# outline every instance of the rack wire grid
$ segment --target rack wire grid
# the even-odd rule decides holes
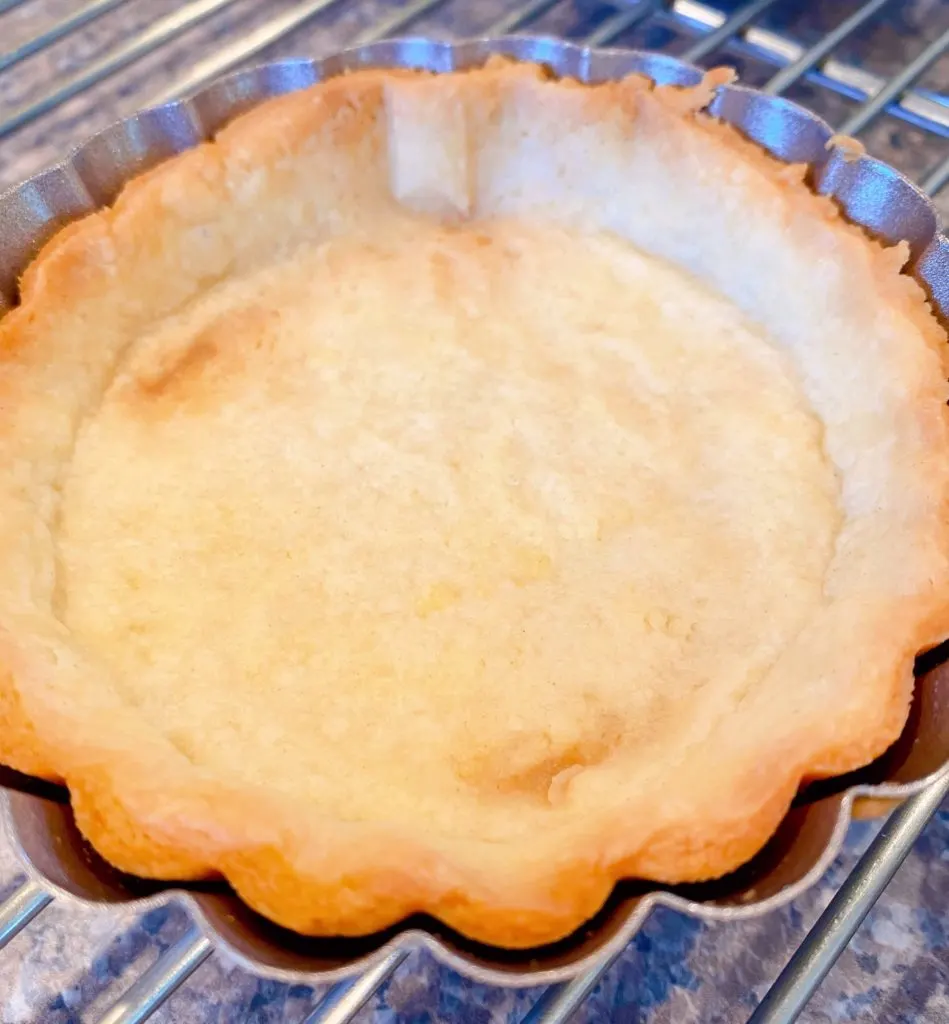
[[[694,0],[613,0],[608,4],[577,0],[315,0],[84,0],[0,0],[0,188],[25,178],[98,129],[139,108],[188,93],[235,68],[284,56],[321,53],[407,33],[443,38],[520,33],[557,35],[593,46],[611,45],[664,50],[704,66],[725,62],[737,67],[746,83],[801,102],[918,181],[945,214],[949,208],[949,64],[939,59],[949,54],[949,6],[940,0],[803,3],[780,0],[711,3]],[[949,791],[949,773],[893,813],[750,1019],[748,1024],[787,1024],[796,1019]],[[100,1024],[136,1024],[145,1020],[214,953],[211,942],[192,925],[98,1019]],[[333,985],[301,1010],[300,1024],[348,1024],[405,961],[400,950],[358,978]],[[613,964],[606,958],[587,974],[541,993],[520,1024],[567,1024]],[[0,950],[54,900],[36,882],[23,882],[0,905]],[[909,6],[916,21],[912,34],[902,31]]]

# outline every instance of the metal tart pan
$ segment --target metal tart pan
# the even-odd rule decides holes
[[[283,930],[251,911],[227,886],[158,884],[121,874],[104,862],[78,834],[65,791],[0,768],[0,821],[31,876],[64,900],[130,904],[145,909],[174,898],[185,903],[209,938],[253,972],[289,981],[316,984],[357,974],[400,952],[425,947],[450,966],[484,983],[522,986],[565,981],[624,947],[653,908],[662,905],[705,920],[730,920],[766,914],[797,896],[821,876],[840,851],[854,812],[906,798],[924,788],[949,759],[949,648],[919,658],[914,704],[902,737],[882,758],[860,772],[804,789],[770,842],[749,864],[717,882],[666,889],[639,882],[620,883],[598,916],[562,942],[526,951],[508,951],[472,943],[429,918],[413,918],[387,931],[359,939],[312,939]],[[449,43],[417,39],[390,40],[352,49],[318,60],[292,60],[262,65],[219,80],[189,98],[144,111],[101,131],[55,165],[0,196],[0,309],[16,305],[18,277],[42,244],[61,226],[112,201],[127,180],[169,157],[213,136],[227,121],[267,99],[351,70],[369,67],[409,67],[441,72],[478,66],[494,53],[547,65],[554,74],[593,83],[639,72],[660,84],[694,85],[703,77],[700,69],[665,55],[614,49],[589,49],[550,38],[512,37]],[[949,247],[931,203],[908,179],[884,163],[832,143],[832,128],[796,104],[736,84],[719,89],[708,109],[784,161],[808,164],[811,186],[833,197],[849,218],[886,242],[908,241],[913,254],[908,271],[926,287],[937,315],[949,324]]]

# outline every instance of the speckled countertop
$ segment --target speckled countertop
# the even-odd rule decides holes
[[[873,834],[872,823],[852,826],[845,852],[820,884],[787,908],[752,921],[713,925],[700,923],[670,911],[656,911],[576,1019],[579,1024],[741,1024]],[[949,809],[934,821],[802,1018],[808,1024],[873,1021],[888,1024],[949,1021]],[[90,1022],[188,927],[185,910],[174,904],[146,913],[57,901],[0,954],[0,1024],[76,1024]],[[209,54],[297,4],[290,0],[238,0],[153,54],[0,142],[0,185],[11,184],[47,164],[90,133],[146,103]],[[441,967],[425,954],[412,957],[359,1017],[366,1024],[513,1024],[523,1016],[538,992],[485,989]],[[162,1024],[297,1024],[315,1003],[313,989],[254,978],[216,953],[151,1019]],[[171,0],[132,0],[0,78],[0,115],[42,94],[55,76],[69,75],[185,5]],[[947,0],[892,0],[882,16],[839,49],[838,56],[885,77],[949,27]],[[341,44],[383,12],[400,6],[392,0],[352,0],[335,4],[257,59],[324,53]],[[940,139],[886,116],[863,136],[871,149],[912,175],[921,176],[949,152],[949,138]],[[782,30],[807,44],[858,6],[850,0],[786,1],[769,12],[767,27]],[[449,0],[411,26],[414,33],[442,35],[476,35],[508,5],[503,0]],[[81,0],[26,0],[0,18],[0,50],[9,50],[82,5]],[[593,2],[562,0],[531,26],[534,31],[577,36],[609,14]],[[839,124],[853,103],[805,83],[790,94]],[[652,22],[618,41],[681,51],[689,38]],[[0,841],[0,899],[23,877],[13,852]],[[922,79],[923,87],[949,93],[949,58],[940,59]],[[752,85],[767,77],[768,69],[747,56],[739,62]]]

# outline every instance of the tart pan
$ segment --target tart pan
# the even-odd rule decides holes
[[[426,947],[442,961],[483,983],[524,986],[567,980],[624,947],[654,906],[666,906],[708,921],[763,915],[792,899],[820,877],[840,851],[850,820],[862,810],[879,810],[924,788],[949,758],[949,644],[918,659],[915,697],[903,735],[885,755],[860,772],[804,788],[767,847],[741,869],[716,882],[665,889],[637,882],[621,883],[597,916],[567,939],[538,949],[507,951],[470,942],[431,919],[416,917],[384,932],[357,939],[305,938],[280,928],[253,912],[226,886],[212,883],[187,886],[150,882],[121,874],[104,862],[81,837],[73,821],[66,791],[0,768],[0,821],[31,875],[62,898],[150,907],[173,898],[184,902],[212,941],[252,972],[314,985],[362,972],[395,952]],[[266,99],[351,70],[368,67],[409,67],[441,72],[475,66],[495,54],[546,64],[554,74],[593,83],[639,72],[660,84],[695,85],[704,72],[664,54],[580,47],[548,38],[513,37],[453,44],[417,39],[391,40],[351,49],[318,61],[294,60],[264,65],[221,79],[188,99],[151,109],[115,124],[86,142],[60,163],[0,196],[0,310],[17,304],[17,278],[47,238],[66,223],[112,201],[126,181],[164,159],[207,139],[234,117]],[[834,197],[848,218],[886,242],[908,241],[912,255],[908,271],[924,286],[943,325],[949,322],[949,243],[939,232],[937,214],[925,196],[899,172],[837,140],[828,124],[794,103],[734,84],[720,88],[708,109],[782,160],[808,164],[812,187]]]

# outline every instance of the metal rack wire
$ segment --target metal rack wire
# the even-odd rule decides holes
[[[728,9],[695,0],[613,0],[612,9],[601,4],[586,16],[568,21],[573,38],[591,45],[623,44],[635,33],[655,25],[685,41],[677,55],[699,64],[722,54],[751,59],[768,70],[762,88],[778,95],[805,84],[847,100],[851,108],[835,127],[844,134],[863,134],[885,117],[921,130],[934,145],[934,162],[920,175],[922,190],[936,196],[949,182],[949,98],[920,84],[927,70],[949,50],[949,28],[888,76],[879,75],[834,56],[894,0],[868,0],[810,44],[765,26],[764,21],[779,0],[754,0]],[[936,810],[949,794],[948,773],[895,811],[751,1018],[748,1024],[791,1024],[835,961]],[[238,4],[240,0],[190,0],[122,40],[88,64],[53,81],[37,93],[0,114],[0,138],[12,136],[52,116],[73,101]],[[213,78],[257,60],[310,21],[339,9],[356,8],[369,0],[302,0],[268,15],[248,31],[226,38],[154,93],[135,97],[136,108],[190,93]],[[136,1024],[145,1020],[213,954],[212,943],[194,925],[123,993],[100,1020],[100,1024]],[[398,949],[359,978],[334,984],[300,1024],[348,1024],[403,963],[408,953]],[[90,0],[0,56],[0,76],[13,70],[133,2],[129,0]],[[410,0],[389,6],[357,31],[335,39],[335,46],[361,44],[413,31],[434,14],[465,6],[458,0]],[[545,992],[521,1024],[567,1024],[613,963],[607,957],[588,973]],[[477,31],[484,36],[546,30],[549,19],[575,0],[514,0]],[[33,881],[25,883],[0,905],[0,950],[52,902],[53,897]],[[0,0],[0,15],[24,9],[38,0]]]

